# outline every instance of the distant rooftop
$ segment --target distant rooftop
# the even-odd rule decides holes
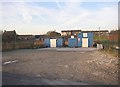
[[[63,30],[60,32],[80,32],[82,30]]]
[[[60,32],[110,32],[107,30],[99,30],[101,31],[97,30],[86,31],[78,30],[63,30]]]
[[[81,31],[84,32],[110,32],[107,30],[92,30],[90,31]]]

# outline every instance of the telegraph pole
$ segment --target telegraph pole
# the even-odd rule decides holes
[[[99,41],[100,39],[100,26],[99,28]]]

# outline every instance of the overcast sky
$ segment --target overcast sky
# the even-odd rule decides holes
[[[84,0],[80,1],[81,0],[75,0],[63,1],[53,0],[49,2],[48,1],[34,0],[35,1],[22,0],[16,1],[18,0],[13,0],[8,2],[7,0],[3,0],[0,4],[1,4],[0,11],[0,18],[2,18],[2,21],[0,21],[0,25],[2,30],[17,30],[15,31],[19,34],[43,34],[51,30],[55,30],[59,32],[62,30],[76,29],[87,30],[95,30],[101,27],[101,31],[103,29],[109,29],[109,30],[113,29],[117,29],[118,25],[118,4],[117,0],[111,0],[111,2],[103,2],[99,1],[97,2],[89,0],[89,2],[88,2]]]

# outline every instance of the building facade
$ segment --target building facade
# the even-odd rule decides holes
[[[77,36],[79,32],[80,34],[81,30],[62,30],[61,33],[62,36],[69,36],[74,35],[72,36]]]

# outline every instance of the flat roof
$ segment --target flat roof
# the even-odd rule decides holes
[[[82,31],[80,30],[63,30],[60,32],[67,32],[78,31]]]
[[[97,30],[86,31],[78,30],[63,30],[60,32],[70,32],[74,31],[87,32],[110,32],[107,30],[99,30],[101,31]]]

